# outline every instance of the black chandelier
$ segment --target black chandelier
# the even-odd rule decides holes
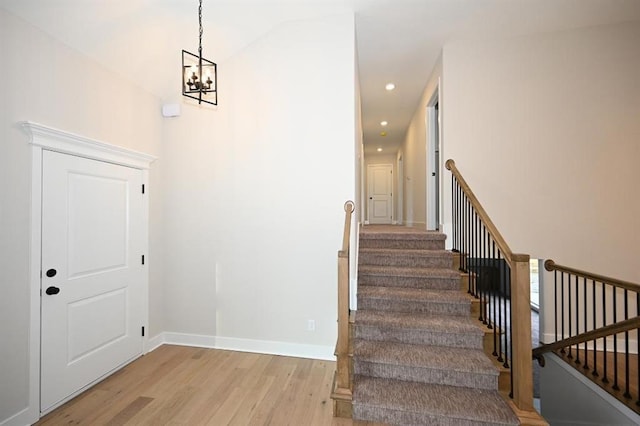
[[[217,105],[217,64],[202,57],[202,36],[203,32],[202,21],[202,0],[199,0],[198,18],[199,22],[199,41],[198,56],[182,49],[182,94],[190,98],[198,100],[199,105],[204,102],[211,104]]]

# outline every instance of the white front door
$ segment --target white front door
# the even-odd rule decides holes
[[[146,297],[144,283],[144,268],[142,264],[143,234],[142,170],[136,169],[49,151],[43,151],[42,188],[41,363],[41,412],[49,411],[87,386],[142,354],[142,330]]]
[[[390,224],[392,221],[392,187],[393,183],[392,176],[392,164],[376,164],[374,165],[368,165],[367,171],[368,185],[368,196],[369,200],[368,207],[368,219],[370,224]]]

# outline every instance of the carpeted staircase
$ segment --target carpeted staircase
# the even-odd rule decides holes
[[[444,250],[444,234],[397,226],[381,226],[371,225],[362,227],[359,240],[358,290],[358,308],[353,326],[353,419],[405,425],[517,425],[519,421],[498,392],[498,370],[482,351],[484,330],[471,316],[471,298],[460,289],[460,273],[453,269],[453,254]]]

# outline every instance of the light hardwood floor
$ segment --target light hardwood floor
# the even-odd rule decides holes
[[[362,426],[375,424],[333,418],[330,392],[335,362],[178,346],[164,345],[145,355],[41,419],[37,425],[81,424],[88,425],[303,425]]]

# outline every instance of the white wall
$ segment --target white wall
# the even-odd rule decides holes
[[[528,253],[537,258],[552,258],[559,263],[640,283],[637,242],[640,238],[640,198],[638,194],[640,147],[640,24],[625,24],[494,41],[465,41],[445,46],[443,56],[446,100],[444,158],[452,158],[514,251]],[[445,190],[445,220],[450,221],[450,192]]]
[[[428,103],[437,89],[439,78],[442,82],[442,57],[439,57],[429,78],[422,96],[408,128],[404,141],[399,151],[403,155],[404,171],[403,222],[410,226],[426,226],[427,220],[426,202],[427,198],[427,137],[428,125],[426,116]],[[442,90],[439,105],[444,117],[444,90]],[[444,139],[444,130],[441,128],[441,139]],[[441,154],[441,160],[446,160]]]
[[[159,154],[161,123],[157,99],[97,65],[36,29],[0,9],[0,54],[2,61],[0,68],[0,248],[1,291],[0,304],[0,417],[0,423],[16,415],[27,407],[29,390],[29,272],[31,151],[26,133],[21,132],[18,121],[29,120],[102,141],[155,155]],[[151,267],[152,317],[151,329],[158,331],[157,316],[158,295],[154,292],[158,286],[157,276]],[[157,253],[160,242],[157,230],[158,220],[152,220],[150,253]],[[151,208],[152,216],[158,215],[157,202],[161,192],[154,190]],[[150,172],[151,188],[155,187],[160,178],[155,166]],[[26,423],[25,417],[16,417],[15,421]]]
[[[163,261],[167,284],[165,288],[165,330],[176,336],[194,334],[195,341],[247,348],[332,356],[336,335],[337,252],[341,246],[345,200],[355,198],[355,139],[354,24],[352,15],[282,24],[224,63],[219,64],[220,105],[215,109],[184,103],[182,117],[164,121],[165,156],[172,160],[166,164],[164,211],[166,226],[166,246]],[[316,320],[316,331],[307,331],[307,320]]]

